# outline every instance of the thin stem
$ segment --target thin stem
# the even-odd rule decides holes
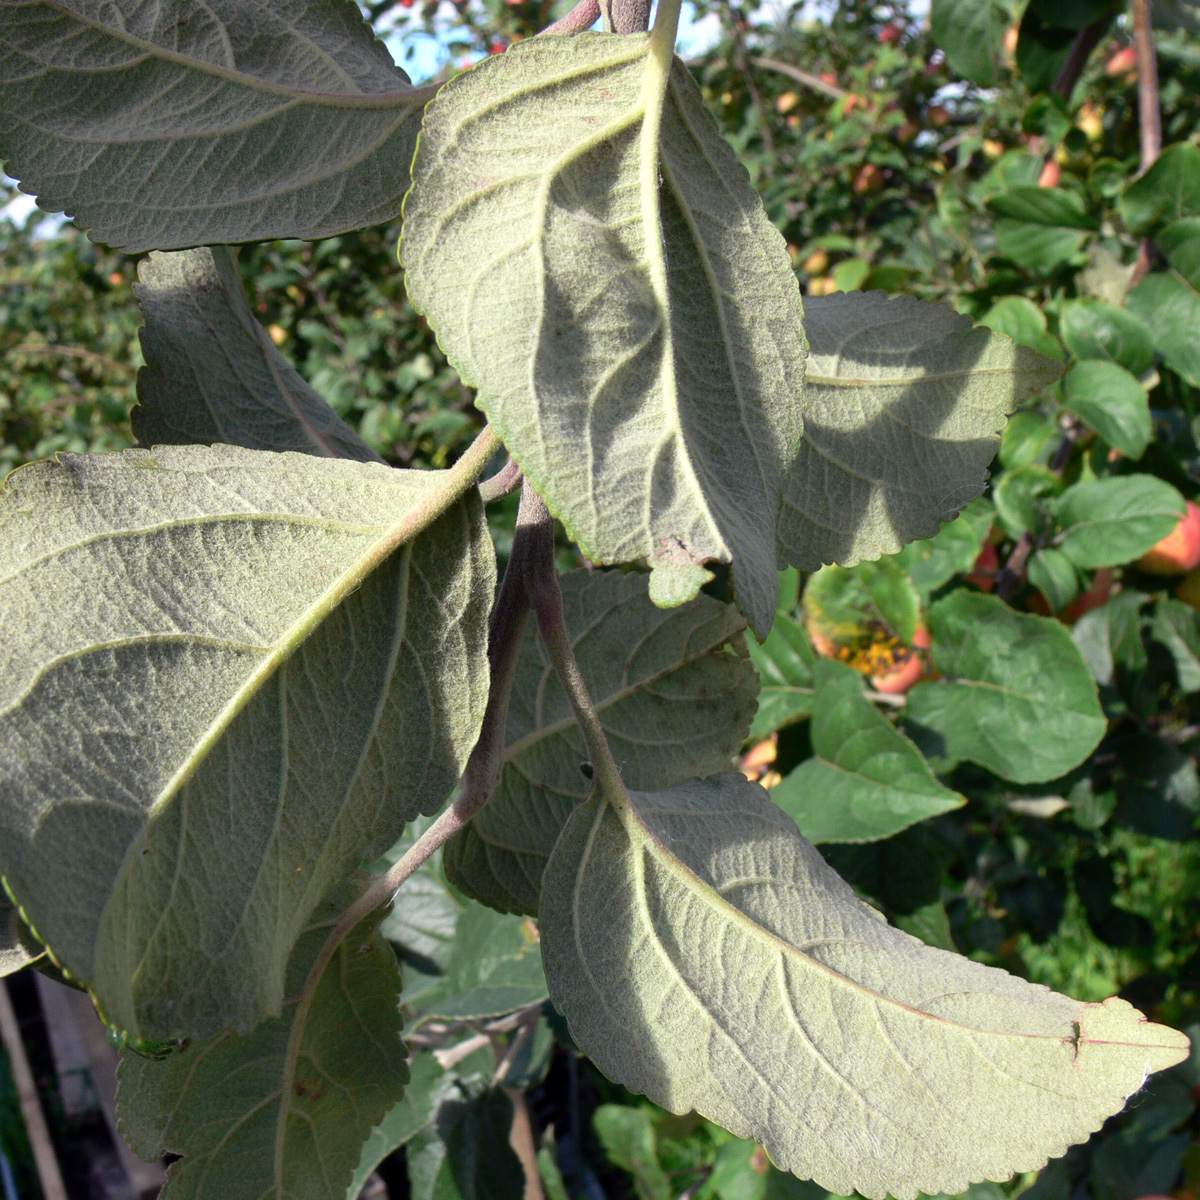
[[[510,457],[503,467],[494,475],[479,484],[479,491],[482,502],[486,505],[508,496],[520,486],[522,481],[522,471],[518,464]]]
[[[1104,36],[1111,23],[1111,15],[1107,15],[1081,29],[1076,36],[1051,90],[1068,102],[1081,76],[1091,54]]]
[[[537,510],[537,538],[529,564],[533,606],[540,634],[560,682],[568,698],[590,755],[595,781],[605,795],[612,797],[625,796],[625,788],[577,662],[564,616],[562,597],[554,561],[553,520],[543,501],[527,488],[523,495],[522,506],[524,510],[526,496],[532,497],[529,510]]]
[[[776,149],[770,121],[759,90],[750,69],[744,36],[737,12],[729,8],[731,31],[735,54],[735,65],[744,78],[758,121],[764,148],[769,155],[774,156]]]
[[[1145,173],[1161,154],[1162,138],[1158,74],[1149,0],[1134,0],[1133,8],[1135,44],[1137,60],[1141,146],[1140,174]]]
[[[750,56],[748,60],[751,65],[780,73],[812,91],[822,94],[834,100],[844,99],[851,94],[848,90],[826,82],[815,75],[774,58],[759,56]]]
[[[578,0],[575,6],[564,16],[542,30],[540,34],[556,35],[580,32],[591,28],[600,16],[600,8],[598,0]]]

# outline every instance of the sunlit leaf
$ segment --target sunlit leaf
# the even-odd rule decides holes
[[[449,82],[428,110],[414,167],[415,187],[406,203],[401,250],[409,291],[516,460],[590,560],[615,564],[646,557],[654,569],[650,596],[663,605],[687,601],[708,577],[705,562],[731,562],[738,603],[761,637],[769,630],[777,594],[773,529],[784,482],[801,430],[801,388],[805,353],[798,287],[783,240],[768,220],[741,163],[722,137],[687,69],[646,36],[584,35],[525,40]]]
[[[354,5],[343,0],[219,0],[185,10],[124,0],[104,2],[33,0],[7,9],[0,27],[0,156],[8,172],[49,211],[66,211],[96,240],[135,251],[286,237],[316,238],[393,219],[400,210],[423,105],[433,90],[413,89]]]
[[[805,434],[789,476],[779,527],[779,558],[808,571],[829,562],[848,564],[897,552],[908,542],[932,536],[983,489],[1007,415],[1028,395],[1056,379],[1063,368],[1058,364],[941,306],[878,293],[845,293],[805,301],[805,327],[811,348],[806,380]]]
[[[1149,1023],[1123,1000],[1083,1004],[1002,972],[922,944],[861,903],[760,788],[737,775],[726,775],[624,800],[597,795],[575,809],[546,870],[541,917],[543,953],[554,1002],[567,1018],[573,1038],[605,1074],[678,1114],[693,1108],[739,1135],[761,1141],[776,1164],[835,1192],[911,1200],[918,1192],[959,1194],[970,1182],[1035,1169],[1096,1129],[1154,1072],[1182,1060],[1188,1040],[1175,1030]]]
[[[391,471],[381,465],[223,447],[172,447],[30,465],[9,478],[0,508],[0,851],[7,879],[38,932],[69,970],[92,986],[109,1022],[140,1037],[209,1036],[231,1025],[244,1030],[281,1010],[288,956],[315,905],[346,872],[386,851],[410,818],[444,804],[476,735],[486,694],[486,621],[494,586],[494,558],[478,501],[469,495],[414,537],[437,514],[444,473]]]

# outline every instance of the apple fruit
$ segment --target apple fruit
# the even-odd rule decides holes
[[[1105,65],[1105,71],[1108,76],[1113,77],[1126,74],[1135,74],[1137,70],[1137,57],[1135,47],[1127,46],[1118,50],[1110,56]]]
[[[783,93],[776,98],[775,105],[777,112],[781,115],[787,114],[799,101],[799,96],[794,92],[790,92]]]
[[[806,274],[813,276],[823,275],[828,270],[830,263],[829,254],[823,249],[817,249],[804,260],[802,267]]]
[[[884,187],[884,174],[882,168],[873,163],[866,163],[861,166],[854,175],[851,186],[854,193],[858,195],[868,195],[878,193]]]
[[[909,650],[906,655],[898,659],[894,665],[886,670],[871,676],[869,680],[876,691],[886,694],[905,694],[925,675],[924,664],[919,654]]]
[[[1057,161],[1051,160],[1045,163],[1038,180],[1038,187],[1050,188],[1057,187],[1061,179],[1061,169]]]
[[[878,39],[880,43],[887,45],[897,45],[902,39],[904,32],[904,26],[898,22],[891,22],[883,27],[878,34]]]
[[[1170,575],[1185,574],[1200,566],[1200,508],[1193,501],[1188,501],[1185,513],[1173,531],[1143,555],[1137,562],[1137,567],[1145,573],[1156,575]]]
[[[970,573],[965,576],[965,582],[984,592],[991,592],[996,584],[996,579],[1000,566],[998,553],[995,546],[991,542],[985,541]]]

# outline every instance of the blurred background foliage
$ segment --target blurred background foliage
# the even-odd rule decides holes
[[[868,726],[917,774],[940,816],[915,808],[859,843],[825,841],[821,850],[864,896],[911,933],[1091,1001],[1121,993],[1156,1019],[1195,1032],[1200,1016],[1200,572],[1200,508],[1178,516],[1200,490],[1200,7],[1190,0],[1153,3],[1163,155],[1149,168],[1130,9],[1109,0],[958,0],[727,5],[700,0],[695,15],[711,36],[689,63],[787,242],[805,294],[875,288],[940,301],[1066,364],[1069,372],[1010,421],[987,494],[940,535],[876,566],[781,578],[780,618],[769,642],[750,648],[766,689],[743,764],[787,809],[816,765]],[[540,1137],[540,1185],[548,1197],[745,1200],[825,1195],[774,1170],[761,1151],[697,1117],[673,1117],[606,1081],[578,1057],[543,996],[536,954],[530,957],[521,1021],[476,1014],[496,1057],[443,1055],[421,1094],[430,1102],[383,1147],[408,1143],[380,1167],[394,1197],[505,1197],[503,1152],[491,1165],[494,1186],[446,1165],[459,1148],[525,1112]],[[319,241],[245,246],[240,259],[252,307],[278,347],[390,463],[423,468],[449,463],[480,425],[471,397],[406,299],[393,226]],[[75,228],[35,221],[0,224],[0,470],[59,451],[108,451],[128,445],[138,357],[135,261],[90,243]],[[1108,730],[1057,779],[1026,783],[1019,766],[904,696],[918,678],[937,679],[940,653],[987,652],[989,630],[1002,630],[1016,671],[1039,673],[1031,626],[1010,616],[1050,616],[1099,689]],[[1098,1136],[1037,1175],[971,1189],[976,1200],[1021,1194],[1033,1200],[1129,1200],[1153,1193],[1200,1199],[1200,1062],[1156,1077]],[[417,1024],[437,1016],[430,995],[467,994],[496,963],[457,978],[446,931],[473,920],[473,945],[535,945],[536,931],[455,897],[433,863],[390,930],[413,981],[405,990]],[[449,71],[548,24],[563,8],[529,0],[382,0],[367,7],[378,29],[434,39]],[[1045,693],[1012,725],[1018,739],[1070,698]],[[826,687],[845,699],[849,669],[859,672],[838,719],[811,720]],[[452,1130],[432,1098],[456,1095]],[[860,614],[831,635],[829,612]]]

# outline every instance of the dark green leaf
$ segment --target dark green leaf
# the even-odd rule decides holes
[[[1006,533],[1015,540],[1026,532],[1041,533],[1048,531],[1054,519],[1054,503],[1063,486],[1059,476],[1043,465],[1031,464],[1004,471],[992,492],[998,520]]]
[[[1054,187],[1018,186],[1010,188],[989,200],[989,207],[1002,216],[1027,224],[1057,228],[1091,231],[1098,229],[1098,221],[1088,210],[1083,199],[1076,193]]]
[[[758,670],[761,685],[757,711],[748,734],[751,739],[757,739],[811,714],[814,690],[812,672],[816,655],[803,628],[790,616],[780,613],[766,641],[760,645],[747,634],[750,659]]]
[[[907,574],[924,601],[956,574],[969,572],[979,555],[994,518],[994,506],[984,498],[977,498],[953,521],[947,523],[933,538],[911,543],[894,558]]]
[[[946,676],[944,680],[920,683],[908,694],[908,719],[942,736],[949,756],[969,759],[1014,782],[1036,782],[1056,778],[1083,761],[1099,742],[1106,729],[1091,673],[1064,626],[1050,619],[1017,613],[995,597],[959,591],[934,605],[929,614],[934,665]]]
[[[1004,35],[1011,21],[1010,5],[999,0],[931,0],[930,17],[934,40],[943,51],[951,68],[961,76],[985,87],[991,87],[997,82],[1002,56]]]
[[[650,1112],[646,1108],[609,1104],[598,1107],[593,1117],[593,1126],[609,1160],[634,1177],[634,1187],[638,1200],[673,1200],[674,1194],[670,1181],[659,1162],[657,1152],[657,1141]]]
[[[1066,406],[1107,442],[1133,460],[1141,458],[1152,437],[1152,426],[1148,395],[1145,389],[1131,373],[1111,362],[1089,361],[1076,363],[1068,373],[1063,383]]]
[[[862,842],[887,838],[918,821],[950,811],[965,803],[964,797],[940,785],[914,744],[900,734],[863,694],[863,676],[848,667],[823,658],[816,663],[815,678],[817,686],[811,728],[814,755],[792,771],[770,793],[771,799],[793,818],[804,835],[812,842]]]
[[[1098,299],[1084,298],[1064,302],[1060,316],[1060,333],[1068,350],[1080,360],[1109,360],[1139,378],[1153,366],[1154,346],[1150,330],[1145,321],[1130,311]]]
[[[1058,498],[1055,512],[1062,531],[1057,538],[1057,545],[1078,568],[1089,569],[1133,562],[1172,531],[1184,516],[1185,502],[1176,489],[1148,473],[1126,476],[1082,481],[1071,486]]]
[[[1173,222],[1160,231],[1156,239],[1157,244],[1166,256],[1171,265],[1193,289],[1200,291],[1200,217],[1190,217]]]
[[[1133,289],[1128,298],[1128,309],[1141,317],[1152,330],[1156,347],[1168,366],[1194,387],[1200,387],[1200,341],[1195,332],[1200,326],[1200,289],[1192,285],[1177,271],[1152,273]]]
[[[1168,648],[1174,660],[1179,687],[1186,693],[1200,691],[1200,614],[1190,606],[1176,600],[1165,598],[1158,603],[1150,628],[1151,636]]]
[[[1163,739],[1150,734],[1134,733],[1118,744],[1119,763],[1116,773],[1117,807],[1115,819],[1146,835],[1180,841],[1191,838],[1200,817],[1200,782],[1194,761],[1179,749]]]
[[[1045,595],[1053,611],[1058,612],[1067,606],[1080,590],[1079,578],[1076,569],[1062,552],[1047,548],[1037,550],[1029,560],[1028,571],[1029,582]]]
[[[1200,148],[1186,141],[1167,147],[1147,172],[1129,185],[1119,204],[1120,210],[1131,232],[1141,235],[1152,232],[1156,227],[1188,217],[1200,217]]]

